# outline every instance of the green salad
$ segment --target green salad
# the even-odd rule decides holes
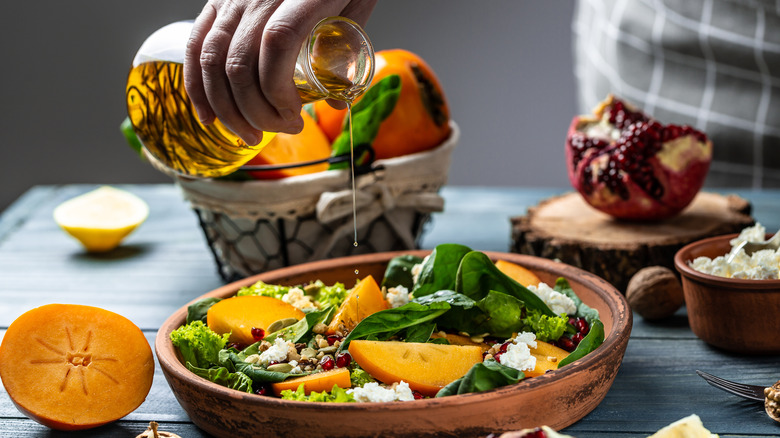
[[[564,278],[558,278],[553,286],[545,283],[522,285],[483,253],[459,244],[441,244],[425,259],[407,254],[390,260],[382,279],[364,278],[350,289],[341,283],[327,285],[318,280],[302,285],[273,285],[260,282],[239,290],[234,298],[206,298],[189,306],[186,324],[171,333],[170,337],[188,369],[199,376],[235,390],[291,400],[322,402],[372,402],[403,401],[484,391],[511,384],[565,367],[598,348],[604,342],[604,327],[596,310],[583,303]]]

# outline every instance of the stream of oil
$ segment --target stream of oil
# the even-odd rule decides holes
[[[351,102],[347,102],[347,112],[349,124],[350,142],[350,152],[352,192],[352,203],[353,225],[354,236],[353,245],[356,249],[359,246],[357,232],[356,184],[355,171],[354,148],[353,131],[351,106]],[[359,273],[359,269],[356,268],[354,272],[357,276]]]

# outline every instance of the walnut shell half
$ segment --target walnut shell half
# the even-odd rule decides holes
[[[780,380],[770,387],[765,388],[764,392],[765,396],[765,409],[769,417],[776,421],[780,422]]]

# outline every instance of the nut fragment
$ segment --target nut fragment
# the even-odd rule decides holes
[[[780,380],[770,387],[765,388],[764,392],[765,398],[765,409],[770,418],[776,421],[780,422]]]
[[[630,280],[626,290],[626,298],[631,308],[646,320],[657,320],[672,316],[684,303],[684,296],[682,287],[675,273],[666,267],[658,266],[642,268]]]
[[[158,429],[158,422],[152,421],[146,430],[137,436],[136,438],[182,438],[178,435],[170,432],[160,431]]]

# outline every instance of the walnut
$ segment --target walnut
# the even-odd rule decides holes
[[[170,432],[158,431],[158,423],[152,421],[146,430],[137,436],[136,438],[182,438],[178,435]]]
[[[780,380],[772,386],[764,389],[765,399],[765,409],[770,418],[776,421],[780,422]]]
[[[675,313],[684,303],[684,296],[681,284],[674,272],[663,266],[653,266],[641,269],[630,280],[626,290],[626,297],[631,309],[647,320],[657,320],[669,317]]]

